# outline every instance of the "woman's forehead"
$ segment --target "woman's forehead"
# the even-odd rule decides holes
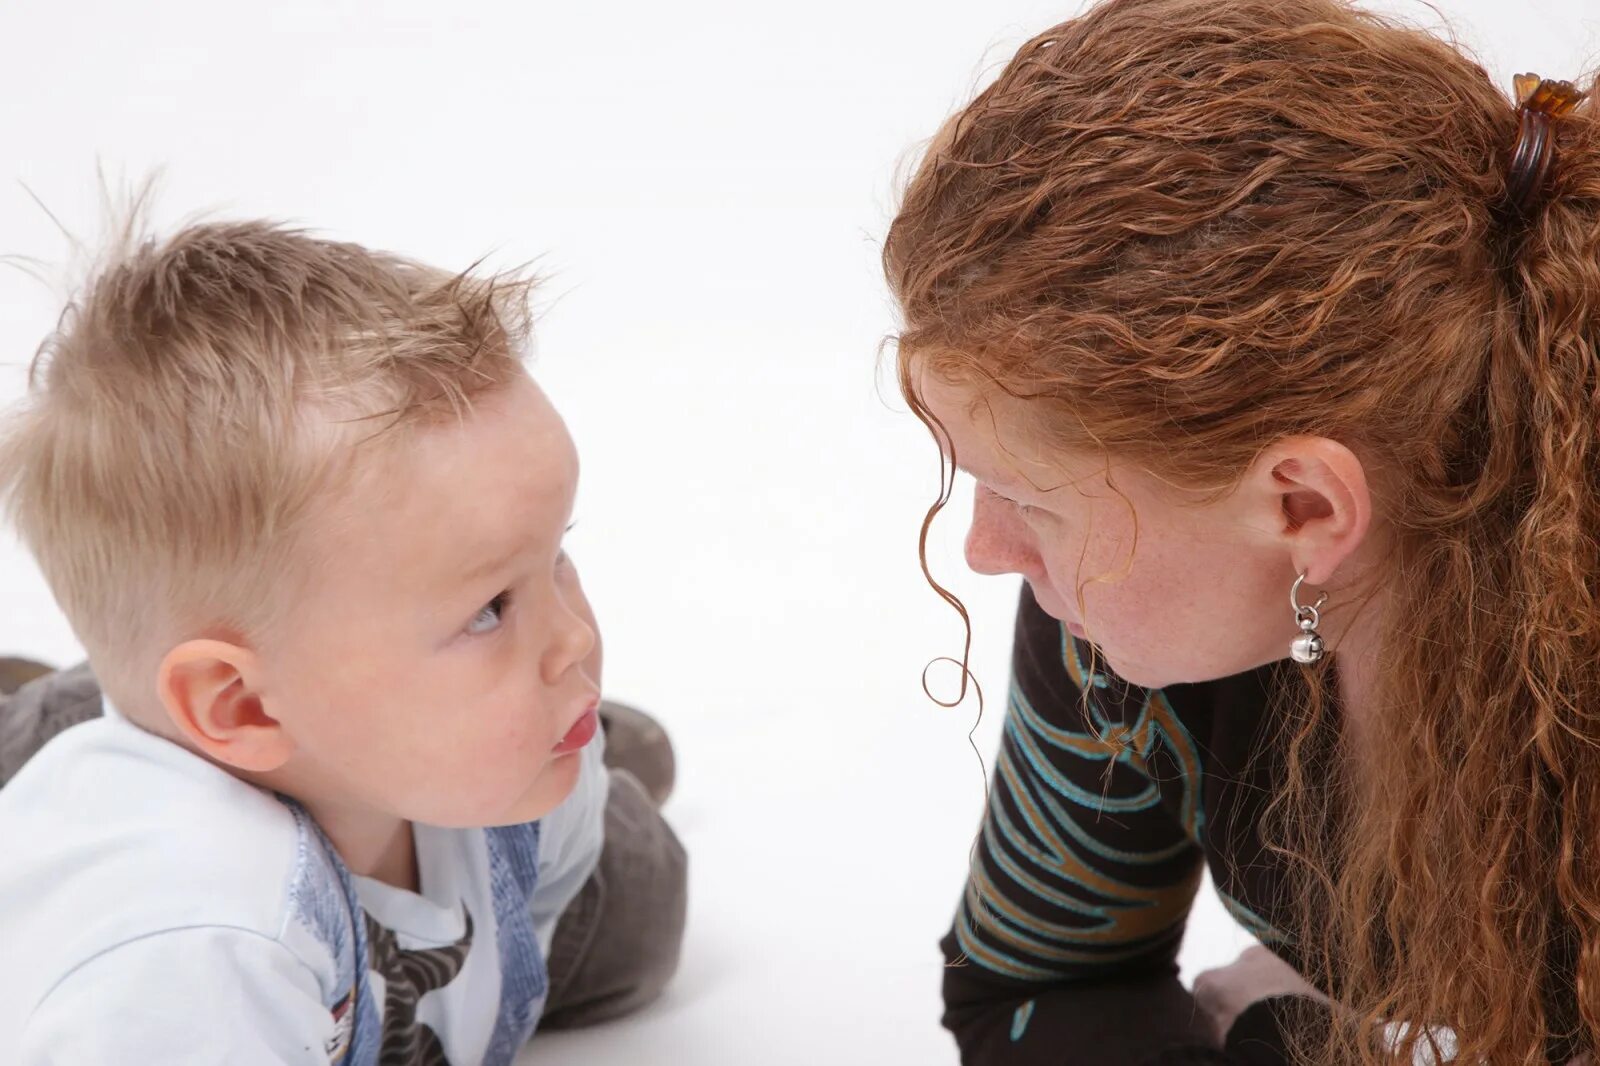
[[[1102,454],[1065,448],[1050,440],[1041,430],[1041,418],[1030,400],[1020,399],[995,388],[986,389],[933,372],[924,372],[917,377],[918,396],[949,433],[959,466],[993,488],[1042,492],[1089,479],[1105,477],[1107,461]]]

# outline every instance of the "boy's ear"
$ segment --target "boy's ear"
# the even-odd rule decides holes
[[[263,772],[279,768],[293,751],[294,743],[280,723],[268,715],[256,687],[260,671],[258,656],[248,649],[219,639],[196,639],[183,642],[169,651],[160,665],[157,680],[158,692],[170,720],[182,735],[213,760],[241,770]]]

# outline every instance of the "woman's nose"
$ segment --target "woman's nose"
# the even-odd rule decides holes
[[[1017,513],[1014,505],[989,491],[980,485],[975,493],[972,520],[965,542],[965,555],[969,568],[978,573],[994,575],[1009,573],[1032,574],[1037,556],[1032,531]]]

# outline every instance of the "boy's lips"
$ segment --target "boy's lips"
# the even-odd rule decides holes
[[[589,702],[582,714],[553,749],[553,753],[558,755],[569,754],[580,750],[592,741],[599,729],[598,710],[599,701],[597,697]]]

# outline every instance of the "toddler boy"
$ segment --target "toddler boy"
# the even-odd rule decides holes
[[[528,327],[525,281],[450,274],[393,256],[262,223],[205,224],[118,251],[62,319],[35,363],[28,404],[5,426],[0,477],[13,516],[95,669],[36,680],[3,710],[14,733],[24,705],[75,701],[77,724],[47,742],[0,791],[0,945],[0,1060],[22,1063],[508,1063],[548,1010],[575,1024],[612,1015],[653,996],[676,964],[684,910],[684,854],[635,779],[603,767],[599,633],[562,539],[570,521],[578,461],[560,417],[520,364]]]

